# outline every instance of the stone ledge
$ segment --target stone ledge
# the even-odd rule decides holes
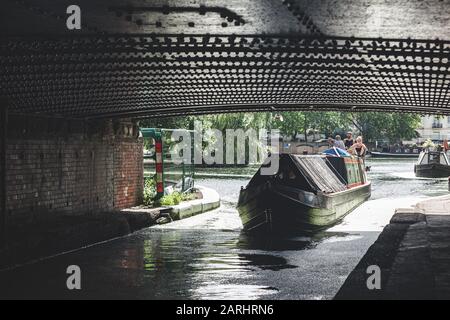
[[[130,227],[131,232],[151,226],[155,224],[160,217],[161,211],[162,208],[152,208],[136,207],[121,210],[121,212],[126,218]]]
[[[437,197],[436,197],[419,202],[415,207],[416,209],[421,210],[426,214],[450,214],[450,195],[445,196]]]
[[[180,220],[194,216],[214,209],[220,207],[220,197],[218,193],[214,190],[206,187],[198,186],[197,188],[202,194],[202,199],[198,199],[189,201],[170,207],[169,212],[170,216],[172,220]]]
[[[394,216],[391,218],[390,223],[398,223],[413,224],[418,222],[425,221],[425,217],[422,210],[418,210],[414,208],[408,208],[404,209],[397,209],[395,212]]]

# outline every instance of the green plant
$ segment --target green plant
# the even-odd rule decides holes
[[[195,193],[183,193],[182,196],[182,201],[188,201],[195,200],[197,198]]]
[[[154,200],[157,194],[156,186],[156,182],[154,178],[146,178],[145,181],[144,185],[143,200],[144,205],[151,206],[154,204]]]
[[[188,201],[196,199],[196,195],[193,193],[185,193],[173,192],[172,194],[166,195],[162,197],[162,198],[158,200],[158,204],[164,206],[170,206],[177,205],[184,201]]]
[[[182,197],[180,193],[178,192],[174,192],[171,194],[163,196],[159,201],[158,201],[160,205],[167,206],[175,205],[179,204],[182,200]]]

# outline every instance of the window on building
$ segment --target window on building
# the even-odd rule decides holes
[[[440,118],[438,118],[434,117],[433,124],[433,128],[439,129],[443,127],[443,125]]]

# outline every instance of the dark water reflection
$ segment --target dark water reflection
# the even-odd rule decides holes
[[[314,269],[320,264],[329,265],[323,258],[330,259],[328,251],[340,241],[325,243],[324,240],[336,237],[345,238],[349,235],[333,233],[311,238],[257,238],[249,236],[240,231],[218,232],[214,230],[172,230],[148,229],[131,236],[95,246],[9,271],[0,273],[0,298],[90,298],[195,299],[215,298],[250,299],[278,297],[289,297],[288,292],[295,290],[295,297],[301,297],[297,286],[303,282],[307,284],[304,288],[310,293],[309,282],[313,282],[314,277],[335,277],[337,272],[327,274],[325,267],[322,275],[305,274],[305,268]],[[82,272],[82,290],[75,292],[68,291],[65,286],[67,265],[80,265]],[[350,263],[342,276],[352,268]],[[307,293],[306,297],[315,298],[314,294]],[[298,255],[299,250],[305,254],[303,258]]]

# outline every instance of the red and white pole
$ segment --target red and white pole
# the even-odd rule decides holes
[[[163,176],[163,161],[162,146],[162,142],[161,140],[159,141],[155,141],[155,150],[156,160],[155,158],[156,166],[156,185],[158,196],[162,196],[164,195]]]

